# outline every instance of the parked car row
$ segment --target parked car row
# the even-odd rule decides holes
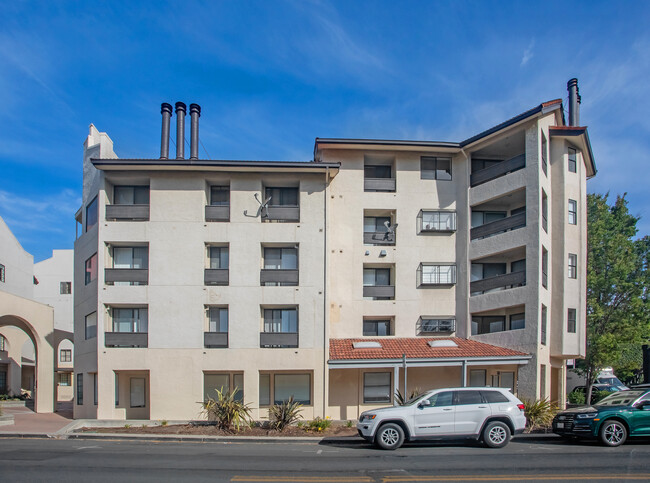
[[[401,406],[381,408],[364,412],[360,415],[357,427],[359,435],[382,449],[391,450],[399,448],[405,441],[426,440],[471,439],[480,441],[490,448],[502,448],[508,444],[512,436],[523,432],[526,424],[524,404],[507,389],[487,387],[435,389],[415,397]],[[650,385],[641,385],[631,389],[616,391],[594,404],[562,411],[555,416],[552,423],[553,432],[565,438],[597,438],[608,447],[622,445],[630,436],[650,436]]]

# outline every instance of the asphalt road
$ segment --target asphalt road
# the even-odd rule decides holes
[[[229,481],[244,483],[292,482],[321,483],[325,482],[388,483],[433,481],[437,482],[528,481],[650,481],[650,441],[632,442],[618,448],[606,448],[593,443],[566,443],[557,439],[539,441],[513,440],[507,448],[497,450],[466,443],[440,443],[408,445],[392,452],[381,451],[364,444],[266,443],[129,442],[105,440],[58,440],[1,438],[0,443],[0,481],[132,482]]]

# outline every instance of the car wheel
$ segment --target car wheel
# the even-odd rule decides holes
[[[511,434],[508,425],[500,421],[495,421],[488,423],[483,432],[483,441],[488,447],[495,448],[501,448],[506,446],[509,442]]]
[[[381,426],[377,432],[375,439],[376,445],[385,450],[394,450],[400,447],[404,441],[404,431],[398,424],[388,423]]]
[[[599,432],[600,440],[604,445],[613,447],[618,446],[623,444],[627,438],[627,429],[620,421],[614,420],[606,420],[602,425]]]

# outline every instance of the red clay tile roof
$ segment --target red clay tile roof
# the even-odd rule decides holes
[[[556,99],[546,102],[542,103],[542,107],[547,107],[551,105],[557,104],[562,102],[562,100],[560,99]]]
[[[393,338],[371,339],[330,339],[330,360],[391,359],[401,359],[404,353],[408,359],[462,358],[503,357],[527,356],[529,354],[468,339],[450,337],[448,338]],[[432,340],[449,340],[455,342],[458,347],[432,347],[427,344]],[[383,348],[353,348],[353,342],[372,342],[379,342]]]

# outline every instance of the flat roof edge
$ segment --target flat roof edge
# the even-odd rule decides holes
[[[195,167],[199,168],[204,167],[235,167],[239,168],[243,167],[258,168],[282,168],[337,169],[340,167],[340,163],[332,162],[320,162],[310,161],[306,162],[296,161],[249,161],[227,160],[204,160],[150,159],[125,159],[121,158],[113,159],[107,159],[91,158],[92,164],[97,167],[106,166],[139,166],[147,168],[160,167],[179,167],[190,168]]]

